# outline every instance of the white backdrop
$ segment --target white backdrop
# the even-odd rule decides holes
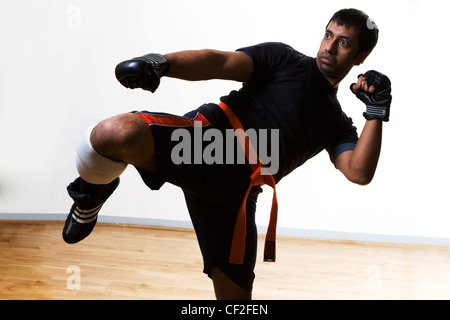
[[[448,2],[432,0],[370,1],[229,0],[225,1],[189,0],[146,1],[142,0],[1,0],[0,12],[0,217],[30,217],[38,219],[44,214],[59,216],[70,208],[71,202],[65,191],[66,185],[77,176],[74,164],[74,146],[79,136],[89,125],[109,116],[133,110],[147,110],[183,114],[206,102],[218,102],[219,97],[239,87],[240,83],[223,81],[193,82],[164,78],[157,93],[126,90],[114,78],[114,67],[120,61],[151,52],[167,53],[181,50],[210,48],[228,50],[267,41],[281,41],[312,57],[316,54],[327,22],[335,11],[348,7],[356,7],[368,13],[380,28],[379,44],[363,65],[354,69],[340,85],[339,98],[346,113],[353,118],[360,132],[364,123],[362,116],[363,106],[347,89],[359,73],[375,69],[387,74],[393,83],[393,101],[390,122],[384,126],[384,141],[377,174],[371,185],[364,187],[352,185],[333,167],[326,153],[321,154],[287,177],[278,185],[279,203],[279,227],[310,230],[450,239],[450,211],[448,207],[448,183],[450,174],[447,162],[450,112],[447,96],[448,51],[446,37]],[[134,168],[130,167],[122,177],[122,184],[102,210],[101,215],[133,219],[137,218],[190,221],[180,190],[168,184],[156,193],[146,188]],[[267,225],[272,191],[266,188],[259,202],[257,223]]]

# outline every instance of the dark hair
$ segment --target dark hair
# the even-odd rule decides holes
[[[375,23],[371,20],[367,14],[362,11],[355,9],[342,9],[334,14],[330,20],[327,26],[333,21],[337,23],[340,26],[344,26],[348,28],[353,27],[357,30],[358,34],[358,40],[359,48],[358,53],[362,52],[366,52],[370,53],[377,44],[378,38],[379,30]]]

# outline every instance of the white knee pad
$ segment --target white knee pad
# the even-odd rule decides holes
[[[94,127],[90,127],[87,131],[85,135],[81,140],[76,149],[77,156],[76,157],[76,166],[79,174],[82,179],[92,184],[107,184],[113,181],[123,173],[127,166],[126,162],[118,161],[114,161],[101,155],[93,149],[90,140],[91,133]]]

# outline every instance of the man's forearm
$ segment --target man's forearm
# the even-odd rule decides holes
[[[167,76],[170,77],[193,81],[200,80],[208,80],[211,75],[211,71],[217,68],[221,63],[221,59],[220,55],[216,54],[211,50],[195,50],[191,51],[183,51],[175,53],[167,54],[164,56],[169,60],[171,67]]]
[[[250,76],[252,69],[252,64],[250,59],[242,52],[227,52],[208,49],[200,50],[183,51],[164,55],[170,63],[171,67],[167,75],[169,77],[193,81],[202,80],[219,79],[241,81],[246,81]]]
[[[383,122],[379,120],[367,120],[355,149],[352,154],[350,161],[351,172],[355,175],[356,180],[361,184],[368,184],[372,179],[376,170],[381,149],[382,137],[382,128]]]

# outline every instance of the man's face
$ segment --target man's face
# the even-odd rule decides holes
[[[319,51],[317,55],[317,64],[320,70],[333,86],[336,86],[348,73],[354,65],[358,65],[362,63],[369,54],[365,52],[358,53],[358,47],[357,30],[353,27],[348,28],[344,26],[338,26],[335,21],[331,21],[327,28],[323,39],[321,43]]]

